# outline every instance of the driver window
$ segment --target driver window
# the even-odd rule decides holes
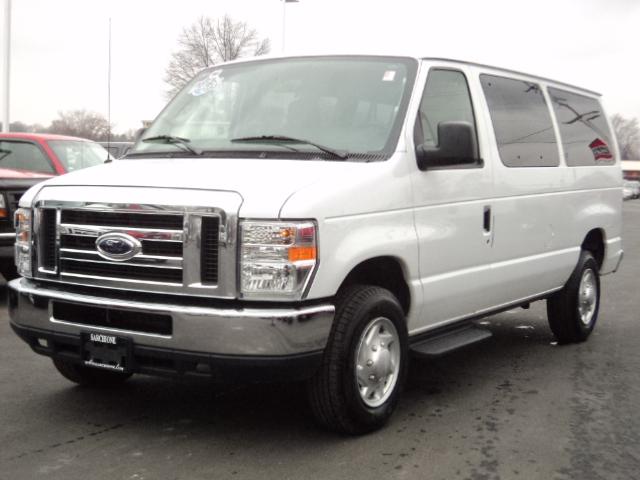
[[[475,128],[475,121],[467,82],[463,72],[439,69],[433,69],[429,73],[421,102],[415,131],[416,135],[416,145],[423,144],[434,147],[438,145],[438,124],[446,121],[467,121]]]

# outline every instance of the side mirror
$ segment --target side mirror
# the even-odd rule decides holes
[[[439,144],[435,147],[422,144],[417,147],[417,162],[420,170],[425,170],[432,168],[476,164],[479,160],[477,141],[473,126],[469,122],[459,121],[447,121],[438,124],[438,134]]]

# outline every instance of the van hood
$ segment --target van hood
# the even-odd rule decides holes
[[[206,158],[142,159],[121,160],[77,171],[51,179],[30,190],[21,201],[21,206],[29,206],[42,187],[87,186],[101,186],[206,190],[235,192],[242,197],[240,216],[259,218],[277,218],[285,201],[296,192],[314,183],[353,175],[364,166],[360,163],[318,160],[234,159]]]

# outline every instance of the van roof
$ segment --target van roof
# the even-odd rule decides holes
[[[352,57],[356,56],[369,57],[392,57],[413,58],[417,60],[440,61],[467,65],[476,67],[489,69],[503,73],[523,76],[557,85],[566,87],[592,95],[600,97],[601,93],[575,85],[545,77],[534,75],[524,72],[484,64],[451,58],[439,57],[426,57],[389,52],[379,53],[361,53],[357,52],[349,53],[328,53],[315,53],[303,54],[305,53],[287,55],[279,54],[270,54],[257,57],[247,58],[242,58],[218,64],[209,68],[214,68],[228,64],[234,64],[273,59],[298,58],[329,57]]]

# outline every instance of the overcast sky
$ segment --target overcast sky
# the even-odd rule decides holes
[[[423,0],[302,0],[286,5],[286,53],[349,52],[409,53],[428,56],[457,58],[519,70],[579,85],[603,93],[608,112],[640,118],[640,1],[636,0],[483,0],[450,0],[446,2]],[[142,119],[153,119],[166,103],[164,73],[181,30],[202,15],[216,17],[227,13],[254,26],[262,35],[271,38],[274,53],[281,52],[282,0],[90,0],[13,0],[11,120],[48,125],[58,111],[83,108],[107,114],[108,18],[112,19],[112,118],[116,132],[140,127]]]

